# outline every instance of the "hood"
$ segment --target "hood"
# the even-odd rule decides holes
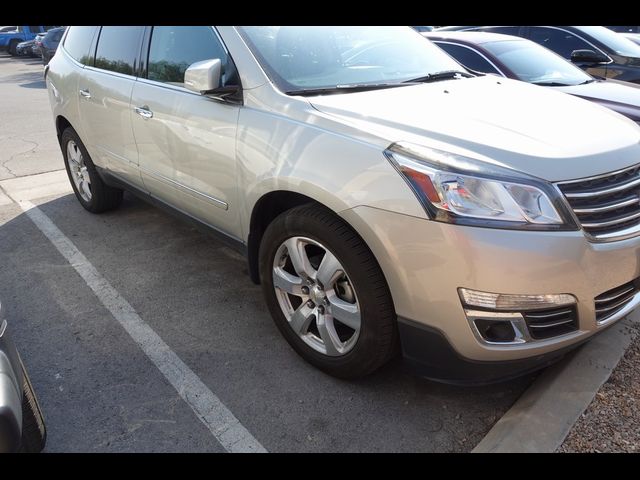
[[[617,113],[590,102],[560,92],[514,80],[486,76],[348,94],[319,96],[308,98],[313,107],[335,121],[341,122],[389,142],[406,141],[472,157],[553,181],[571,179],[600,174],[640,162],[640,127]]]
[[[606,80],[597,80],[587,84],[564,87],[550,87],[552,88],[596,102],[628,117],[636,122],[640,122],[640,85],[632,83],[610,79]]]

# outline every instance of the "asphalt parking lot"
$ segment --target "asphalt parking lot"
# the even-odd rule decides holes
[[[102,215],[91,215],[77,202],[66,179],[49,106],[40,59],[14,59],[3,54],[0,58],[0,295],[13,336],[26,365],[43,410],[48,429],[47,452],[219,452],[226,451],[203,421],[105,306],[75,269],[13,199],[20,197],[35,204],[75,246],[144,321],[268,452],[469,452],[533,380],[531,376],[493,386],[470,388],[454,387],[423,380],[405,372],[399,359],[363,381],[347,382],[331,378],[302,361],[279,334],[264,305],[260,289],[249,280],[244,259],[213,238],[126,193],[121,209]]]

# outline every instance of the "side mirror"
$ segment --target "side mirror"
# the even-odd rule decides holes
[[[571,54],[571,61],[574,63],[605,63],[609,61],[609,59],[607,56],[600,52],[588,49],[580,49],[578,50],[574,50]]]
[[[220,59],[212,59],[194,63],[188,67],[185,72],[184,79],[185,88],[201,94],[205,94],[214,90],[220,87],[221,71],[222,64]]]
[[[240,85],[231,85],[221,86],[222,70],[222,63],[220,59],[211,59],[194,63],[188,67],[185,72],[184,79],[185,88],[203,95],[207,95],[218,100],[230,103],[242,104],[242,89]]]

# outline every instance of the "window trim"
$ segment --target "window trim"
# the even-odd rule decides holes
[[[432,40],[436,45],[439,43],[444,43],[456,46],[465,48],[477,54],[489,63],[496,71],[499,75],[505,78],[508,78],[499,67],[483,53],[468,45],[464,44],[458,43],[452,40]],[[480,72],[465,66],[469,70],[475,73],[482,74],[488,74],[485,72]],[[459,63],[457,59],[445,50],[446,53]]]
[[[152,37],[153,26],[145,26],[142,38],[142,40],[139,52],[139,64],[137,72],[137,79],[146,79],[148,74],[148,56],[149,54],[151,37]]]

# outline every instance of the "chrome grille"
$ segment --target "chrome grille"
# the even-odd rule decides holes
[[[530,336],[534,339],[545,339],[572,332],[577,329],[577,317],[575,307],[570,306],[552,309],[526,312],[522,313],[528,328]]]
[[[600,295],[595,298],[596,320],[599,324],[616,313],[629,303],[639,291],[636,285],[637,281],[632,281],[608,291]]]
[[[605,175],[568,182],[563,182],[558,185],[580,222],[584,231],[597,240],[610,240],[634,235],[640,233],[640,164],[632,167]]]

